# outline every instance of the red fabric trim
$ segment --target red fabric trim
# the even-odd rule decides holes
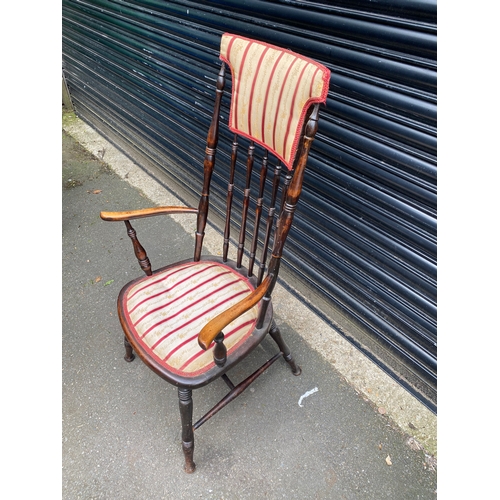
[[[227,57],[220,53],[220,59],[228,65],[231,71],[233,83],[235,79],[234,70],[229,60],[231,46],[237,38],[243,39],[253,43],[258,43],[281,52],[290,54],[314,65],[319,70],[323,72],[322,81],[323,79],[323,86],[322,93],[319,97],[311,98],[307,100],[300,115],[296,131],[292,144],[292,148],[289,161],[288,161],[262,140],[260,140],[232,125],[232,123],[238,123],[233,120],[233,106],[231,106],[229,120],[229,127],[231,131],[256,142],[266,148],[271,149],[275,156],[283,162],[289,170],[292,170],[298,146],[299,133],[302,128],[306,113],[310,105],[314,103],[325,103],[327,98],[331,71],[323,65],[311,59],[286,49],[264,42],[254,40],[241,36],[229,33],[222,35],[230,37],[227,52]],[[235,89],[233,85],[233,94],[232,98],[234,99]],[[311,89],[314,79],[314,77],[311,83]],[[262,137],[266,137],[263,133]]]

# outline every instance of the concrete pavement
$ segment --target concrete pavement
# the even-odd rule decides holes
[[[275,303],[276,320],[303,371],[301,377],[293,377],[284,361],[278,360],[253,386],[195,433],[196,474],[184,474],[176,388],[163,381],[137,359],[132,363],[124,362],[123,336],[116,313],[116,298],[122,285],[141,274],[123,223],[104,223],[99,217],[100,210],[121,210],[165,204],[179,204],[174,193],[159,185],[71,113],[63,116],[62,228],[63,232],[63,360],[63,499],[254,499],[258,498],[319,499],[436,499],[436,418],[315,316],[299,300],[280,288]],[[155,267],[185,258],[186,248],[193,249],[193,220],[177,216],[139,220],[134,226]],[[193,392],[195,420],[210,408],[227,392],[222,381]],[[237,383],[264,361],[275,348],[272,342],[265,342],[230,376]],[[207,233],[207,246],[210,250],[215,231]]]

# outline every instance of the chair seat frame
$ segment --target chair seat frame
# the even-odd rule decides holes
[[[130,288],[143,279],[142,277],[129,282],[120,292],[118,299],[118,313],[120,322],[125,334],[126,341],[143,362],[158,375],[171,384],[180,387],[189,387],[193,389],[201,388],[224,374],[252,352],[260,343],[270,330],[273,317],[273,310],[271,302],[259,327],[255,328],[250,336],[238,350],[237,356],[228,356],[226,362],[221,366],[216,364],[207,371],[195,376],[183,376],[167,369],[153,357],[149,353],[142,344],[138,342],[132,331],[124,311],[125,298]],[[205,256],[199,261],[216,262],[229,267],[248,279],[256,289],[256,276],[248,277],[246,267],[237,268],[236,262],[229,260],[223,261],[222,257],[214,256]],[[188,259],[161,268],[153,272],[151,276],[162,273],[174,267],[187,263],[193,262],[192,259]],[[126,361],[132,361],[131,355],[125,355]]]

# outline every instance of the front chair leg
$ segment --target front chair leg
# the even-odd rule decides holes
[[[124,344],[126,353],[124,357],[125,361],[130,362],[132,362],[135,358],[131,344],[128,342],[127,337],[124,337]]]
[[[282,353],[284,358],[287,362],[291,368],[293,375],[299,376],[301,373],[301,367],[297,366],[291,354],[290,350],[284,341],[281,334],[279,329],[276,324],[273,319],[269,333],[273,339],[277,344]]]
[[[179,404],[181,417],[182,433],[182,446],[185,458],[185,463],[184,470],[188,473],[193,473],[195,470],[195,464],[193,460],[194,446],[194,433],[192,421],[193,410],[192,393],[191,389],[182,388],[178,388]]]

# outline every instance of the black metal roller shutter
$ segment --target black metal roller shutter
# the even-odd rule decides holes
[[[292,49],[322,62],[332,70],[328,102],[322,110],[320,128],[313,149],[298,214],[285,257],[289,269],[325,318],[347,326],[341,332],[432,410],[436,412],[436,338],[436,1],[417,0],[343,1],[189,1],[63,0],[63,67],[76,113],[163,182],[173,182],[189,202],[200,184],[205,135],[212,109],[220,36],[226,30]],[[229,155],[229,142],[222,142],[220,156]],[[227,118],[227,98],[224,103]]]

